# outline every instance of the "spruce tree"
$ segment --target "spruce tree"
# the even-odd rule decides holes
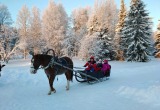
[[[122,29],[121,42],[121,47],[124,51],[127,59],[127,61],[132,61],[145,62],[149,60],[148,55],[149,57],[150,53],[149,49],[151,45],[151,33],[152,35],[151,29],[151,25],[152,23],[148,13],[146,9],[145,11],[145,5],[142,0],[132,0],[130,8],[130,10],[128,13],[127,18],[125,21],[124,28]]]
[[[112,39],[110,35],[109,34],[107,29],[105,29],[100,32],[99,33],[97,37],[97,39],[95,49],[95,55],[97,59],[101,59],[104,60],[102,59],[114,60],[115,56],[115,53],[113,49],[112,43]]]
[[[155,50],[156,48],[155,56],[156,58],[160,58],[160,22],[159,25],[158,25],[155,37]]]
[[[126,7],[124,3],[124,0],[121,0],[121,6],[119,12],[119,17],[118,15],[119,18],[118,23],[116,27],[116,33],[121,32],[122,29],[124,25],[124,23],[126,16]]]
[[[120,44],[120,34],[124,25],[124,23],[126,16],[126,8],[124,2],[124,0],[121,0],[121,6],[119,12],[119,18],[118,23],[116,27],[116,31],[115,29],[116,33],[114,40],[115,42],[114,43],[114,47],[116,51],[116,60],[124,60],[123,53],[122,49],[121,51],[119,46]]]

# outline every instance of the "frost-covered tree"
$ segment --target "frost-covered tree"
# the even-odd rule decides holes
[[[46,42],[46,47],[49,48],[51,48],[55,50],[56,54],[62,56],[64,52],[62,51],[64,47],[65,48],[63,44],[63,40],[65,39],[67,30],[68,28],[68,18],[64,8],[63,8],[62,4],[56,4],[54,1],[50,0],[48,5],[43,14],[42,20],[43,30],[43,37],[45,37],[47,44]]]
[[[84,36],[80,42],[81,42],[81,45],[79,53],[79,57],[84,58],[82,59],[86,59],[97,52],[95,50],[97,38],[98,33],[95,33],[91,35]]]
[[[159,22],[155,36],[155,40],[154,38],[155,42],[155,50],[156,48],[155,56],[156,58],[160,58],[160,24]]]
[[[28,45],[30,41],[29,38],[30,40],[29,36],[30,38],[29,34],[30,24],[30,12],[26,5],[23,5],[25,6],[21,6],[23,7],[21,8],[17,17],[17,24],[19,31],[20,40],[21,46],[20,48],[23,49],[24,53],[24,59],[26,59],[27,51],[27,49],[29,45]]]
[[[117,12],[117,8],[114,0],[96,0],[94,6],[94,7],[89,18],[88,25],[87,23],[88,30],[90,35],[94,33],[95,32],[99,32],[103,30],[107,29],[111,36],[113,37],[115,33],[115,29],[117,22],[117,17],[118,13]]]
[[[121,32],[122,29],[124,25],[124,23],[126,16],[127,12],[126,11],[126,7],[124,3],[124,0],[121,0],[121,6],[119,12],[118,19],[119,17],[118,22],[118,24],[116,26],[116,32]]]
[[[89,14],[88,16],[89,10],[89,8],[87,7],[85,8],[78,8],[74,10],[73,11],[71,17],[72,17],[73,27],[72,31],[75,35],[74,34],[74,38],[72,37],[72,41],[74,39],[74,42],[75,40],[73,48],[74,50],[74,56],[77,56],[81,45],[80,41],[87,33],[87,27],[86,23],[87,25]]]
[[[116,32],[114,40],[114,47],[116,51],[116,60],[124,60],[123,55],[123,51],[119,49],[121,48],[119,47],[120,43],[120,34],[124,25],[125,17],[126,19],[126,15],[127,11],[126,13],[126,7],[124,3],[124,0],[121,0],[121,6],[119,12],[118,23],[116,27],[116,31],[115,29]]]
[[[75,46],[77,41],[75,32],[74,32],[72,28],[70,28],[68,32],[64,41],[64,45],[65,47],[63,50],[64,54],[67,56],[71,57],[76,56],[76,52],[77,53],[75,48],[78,48]]]
[[[121,47],[124,51],[126,55],[127,61],[132,61],[145,62],[149,60],[148,55],[149,57],[150,53],[149,49],[151,45],[151,35],[152,33],[151,28],[151,24],[152,24],[150,19],[149,14],[145,8],[145,6],[142,0],[133,0],[131,3],[130,9],[128,13],[127,18],[125,21],[124,28],[122,29],[121,42]]]
[[[12,24],[12,19],[9,11],[8,10],[7,6],[6,6],[2,4],[0,4],[0,32],[3,31],[2,28],[3,25],[8,25]]]
[[[12,54],[14,54],[14,52],[16,49],[18,45],[19,38],[18,36],[17,29],[14,28],[9,26],[2,26],[3,33],[1,33],[0,38],[0,55],[3,60],[7,62],[11,57]]]
[[[86,50],[90,49],[89,50],[86,54],[88,53],[88,55],[81,55],[84,56],[89,56],[91,54],[98,58],[96,49],[97,50],[101,50],[101,48],[103,52],[106,52],[105,48],[106,49],[111,48],[107,46],[109,45],[100,45],[96,43],[99,42],[103,42],[102,38],[101,40],[97,37],[103,33],[104,33],[104,30],[108,30],[105,33],[105,35],[107,35],[105,39],[105,43],[100,43],[103,44],[107,44],[114,45],[110,43],[113,39],[115,34],[115,30],[117,18],[117,9],[114,0],[96,0],[94,7],[89,18],[89,20],[87,24],[88,31],[89,31],[87,36],[85,36],[90,38],[85,38],[90,41],[82,41],[81,51],[82,50],[84,49],[82,48],[86,48]],[[111,54],[111,49],[113,52],[113,48],[108,50],[109,52],[107,53],[109,57],[109,54]],[[87,42],[91,43],[89,45],[84,43],[89,43]],[[109,59],[112,59],[113,55],[112,57],[111,55]],[[82,51],[81,53],[83,54]],[[99,54],[101,54],[100,52]],[[109,39],[111,40],[108,40]],[[88,46],[90,47],[87,47]]]
[[[30,48],[33,48],[34,53],[39,53],[41,52],[44,41],[44,39],[42,39],[42,29],[41,25],[40,12],[38,8],[37,7],[33,7],[32,9],[32,13],[30,21],[30,27],[31,25],[30,30],[30,41],[29,46],[30,44]]]
[[[87,7],[85,8],[78,8],[73,10],[72,15],[71,14],[73,24],[73,28],[76,33],[80,33],[79,32],[82,28],[86,28],[86,24],[88,20],[89,14],[88,16],[89,12],[89,8]]]
[[[15,28],[11,27],[11,25],[13,22],[9,11],[8,10],[7,6],[6,6],[2,4],[0,4],[0,55],[1,59],[5,60],[3,61],[8,61],[8,60],[10,56],[13,52],[13,50],[15,50],[14,48],[18,40],[17,31]]]
[[[95,51],[91,54],[95,56],[96,56],[97,59],[100,59],[104,60],[102,59],[114,60],[114,56],[115,52],[113,50],[112,40],[109,36],[108,38],[108,32],[107,31],[109,30],[104,30],[99,33],[96,34],[98,34],[96,38],[98,39],[96,40],[94,48],[91,50],[93,50]]]

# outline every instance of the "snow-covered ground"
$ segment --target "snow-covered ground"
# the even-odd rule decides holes
[[[103,82],[90,85],[86,83],[79,83],[74,79],[69,91],[65,91],[66,80],[64,75],[58,76],[58,81],[55,79],[54,86],[57,91],[57,93],[51,95],[47,95],[49,88],[48,81],[46,76],[43,70],[39,70],[37,74],[30,74],[29,70],[30,62],[29,60],[25,60],[11,61],[7,66],[3,68],[2,73],[2,77],[0,77],[0,110],[160,110],[160,59],[151,59],[153,60],[147,63],[125,62],[117,62],[115,61],[109,62],[112,66],[111,76],[109,80]],[[74,62],[75,66],[81,67],[85,62],[75,59]]]

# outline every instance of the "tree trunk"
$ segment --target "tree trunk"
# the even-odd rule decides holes
[[[26,49],[24,49],[24,58],[25,60],[27,55],[26,54]]]

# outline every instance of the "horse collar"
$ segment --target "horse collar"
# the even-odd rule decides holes
[[[54,56],[50,61],[46,67],[41,67],[45,70],[48,69],[51,65],[51,68],[54,63]]]

